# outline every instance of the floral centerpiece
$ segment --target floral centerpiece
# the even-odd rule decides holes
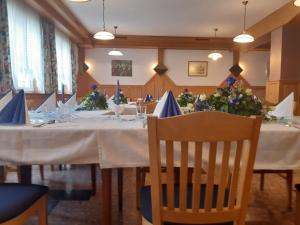
[[[210,96],[202,95],[199,96],[195,104],[196,111],[219,111],[244,116],[259,115],[264,116],[265,120],[273,119],[267,116],[268,109],[257,96],[253,95],[252,90],[248,88],[246,89],[242,88],[242,85],[233,77],[229,77],[227,80],[227,87],[223,88],[218,88],[216,92]]]
[[[119,104],[127,104],[128,103],[127,98],[122,91],[123,90],[120,90],[119,99]],[[112,99],[115,104],[117,104],[115,95]]]
[[[177,101],[181,109],[184,113],[194,112],[195,111],[194,107],[195,101],[196,100],[195,96],[193,96],[192,92],[189,92],[188,89],[184,89],[184,91],[180,94],[178,96]]]
[[[195,102],[195,98],[192,93],[193,92],[188,92],[187,88],[186,90],[185,88],[184,91],[180,94],[179,95],[177,100],[181,108],[182,107],[187,107],[189,103],[190,104],[194,104]]]
[[[82,106],[77,110],[88,110],[103,109],[107,109],[108,107],[105,95],[101,93],[98,89],[96,84],[93,84],[91,87],[91,91],[82,99],[80,105]]]

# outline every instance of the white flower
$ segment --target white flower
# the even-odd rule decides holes
[[[206,96],[205,94],[201,94],[199,97],[199,98],[201,101],[205,101],[207,97]]]
[[[193,109],[194,107],[195,106],[191,103],[188,103],[187,106],[188,109]]]
[[[250,96],[254,93],[252,93],[252,89],[247,88],[245,91],[246,95]]]
[[[220,97],[221,96],[219,92],[218,92],[214,94],[214,97]]]

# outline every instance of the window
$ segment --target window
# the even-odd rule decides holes
[[[42,40],[42,33],[40,25],[39,15],[19,0],[8,0],[7,2],[9,26],[10,52],[11,56],[12,74],[14,86],[17,89],[23,89],[27,92],[33,92],[44,93],[44,80],[43,63]]]
[[[57,65],[58,85],[58,90],[60,94],[62,90],[62,85],[64,85],[64,87],[65,93],[70,94],[72,93],[72,74],[71,53],[71,44],[69,38],[63,34],[63,33],[56,29],[55,36],[56,45]]]

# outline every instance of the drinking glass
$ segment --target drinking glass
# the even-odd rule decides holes
[[[147,115],[147,106],[143,106],[139,105],[137,107],[137,119],[140,119],[141,120],[143,124],[143,129],[146,125]]]

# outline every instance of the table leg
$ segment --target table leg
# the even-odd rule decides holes
[[[123,168],[119,168],[117,169],[118,175],[118,205],[119,211],[122,211],[123,203]]]
[[[96,182],[97,182],[96,177],[96,164],[91,164],[90,166],[91,172],[91,176],[92,190],[92,194],[93,196],[96,195],[96,191],[97,187]]]
[[[101,224],[106,225],[111,225],[111,215],[112,206],[111,189],[111,183],[112,177],[111,179],[112,171],[111,169],[101,169],[101,177],[102,181],[101,184],[102,210],[102,219]]]
[[[25,184],[31,184],[32,182],[32,166],[30,165],[21,165],[23,166],[18,166],[18,170],[19,182]]]

